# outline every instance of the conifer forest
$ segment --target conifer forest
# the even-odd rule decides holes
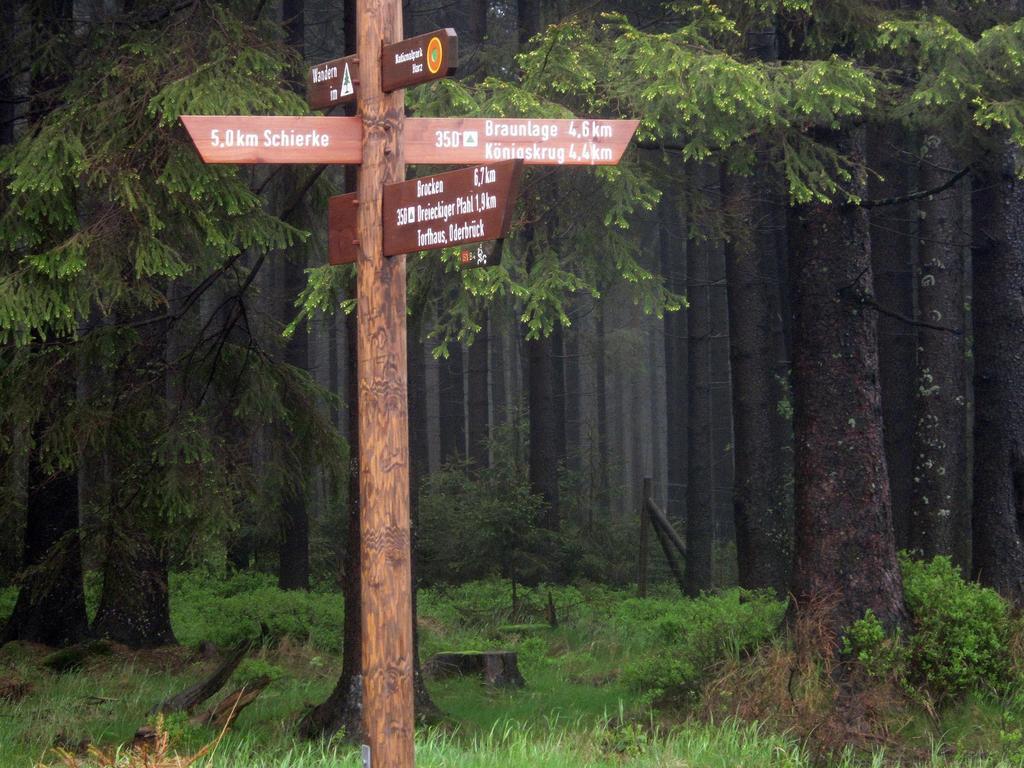
[[[996,768],[1024,765],[1024,3],[1020,0],[137,0],[2,0],[0,13],[0,768],[310,768],[324,766],[412,767],[449,766],[513,768],[910,766]],[[400,181],[418,179],[409,199],[438,197],[470,163],[474,190],[515,166],[506,194],[484,192],[433,208],[394,207]],[[392,231],[425,218],[433,222],[403,256]],[[380,732],[408,739],[408,762],[377,745]],[[504,229],[470,252],[457,244],[489,230],[492,213]],[[200,139],[195,116],[223,116]],[[450,225],[459,206],[489,213]]]

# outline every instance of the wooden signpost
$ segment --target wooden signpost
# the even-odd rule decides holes
[[[404,118],[404,87],[451,75],[457,65],[457,36],[449,29],[403,40],[400,0],[358,0],[357,54],[311,66],[308,77],[308,101],[319,110],[356,98],[359,117],[183,116],[182,120],[205,163],[360,164],[358,191],[329,201],[330,262],[358,264],[357,291],[363,682],[364,768],[410,768],[413,764],[413,676],[406,342],[405,252],[499,238],[507,232],[522,165],[601,165],[618,163],[639,121],[598,119]],[[431,164],[474,164],[473,168],[406,182],[405,162]],[[459,256],[463,264],[493,263],[485,246],[467,246]]]

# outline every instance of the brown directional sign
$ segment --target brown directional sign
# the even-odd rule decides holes
[[[446,28],[388,45],[384,45],[382,51],[382,88],[384,92],[390,92],[410,86],[449,76],[455,73],[458,62],[457,33],[452,29]]]
[[[330,264],[337,265],[353,263],[357,260],[358,250],[357,219],[357,207],[358,199],[356,193],[350,193],[330,197],[328,201],[328,256]]]
[[[408,163],[456,164],[493,162],[519,158],[529,165],[617,165],[636,130],[639,120],[583,119],[461,118],[408,118],[404,126],[404,156]]]
[[[492,164],[475,166],[437,175],[386,185],[383,192],[383,254],[389,256],[502,238],[508,232],[522,169],[522,161],[507,161]]]
[[[359,79],[359,69],[358,58],[355,54],[346,57],[335,59],[311,66],[307,75],[307,101],[312,109],[326,109],[340,103],[352,101],[356,98]]]
[[[343,265],[357,262],[358,254],[357,221],[357,197],[355,192],[331,197],[328,202],[328,256],[330,265]],[[457,256],[462,269],[495,266],[501,262],[502,240],[475,243],[458,246]]]
[[[182,120],[204,162],[248,164],[268,163],[353,164],[361,162],[362,121],[357,117],[228,116],[207,116],[183,115]]]
[[[506,161],[494,164],[475,166],[441,174],[385,185],[383,193],[383,255],[389,256],[500,239],[508,233],[522,169],[522,161]],[[358,240],[356,233],[357,199],[354,193],[329,198],[329,262],[334,265],[353,263],[357,260]],[[463,248],[458,256],[463,266],[488,266],[498,263],[497,248]]]
[[[487,118],[407,118],[405,122],[404,159],[410,163],[449,164],[485,163],[520,158],[528,165],[612,165],[618,163],[638,125],[638,120]],[[181,116],[204,161],[208,163],[297,163],[338,164],[359,163],[362,125],[358,117],[208,116]]]

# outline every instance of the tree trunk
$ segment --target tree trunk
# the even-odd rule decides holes
[[[688,317],[688,438],[686,542],[687,550],[685,573],[687,594],[697,597],[702,591],[712,589],[712,556],[714,533],[714,506],[711,391],[711,330],[710,265],[713,234],[707,232],[707,238],[691,242],[687,262],[687,281],[690,306]],[[704,194],[705,182],[717,189],[717,183],[711,181],[711,174],[719,173],[714,166],[702,166],[698,171],[700,182],[697,186],[700,194]]]
[[[106,451],[110,467],[111,487],[107,496],[106,539],[102,570],[103,586],[93,626],[93,634],[135,648],[147,648],[176,643],[170,620],[167,552],[164,547],[164,518],[141,502],[138,483],[148,470],[146,459],[134,454],[122,441],[123,435],[136,427],[121,417],[124,393],[131,392],[130,373],[164,357],[166,353],[166,332],[161,326],[154,325],[148,328],[150,335],[122,357],[113,372],[111,412],[114,420],[107,428]]]
[[[342,669],[338,682],[329,697],[304,716],[299,725],[299,734],[305,738],[329,738],[343,729],[346,739],[352,743],[359,743],[363,740],[361,667],[362,661],[361,561],[359,450],[358,367],[357,314],[351,313],[345,317],[347,364],[348,438],[350,447],[346,546],[344,560],[343,596],[344,606]],[[345,0],[345,36],[346,50],[354,50],[356,0]],[[346,190],[356,189],[356,170],[350,165],[345,172]]]
[[[922,327],[917,330],[918,378],[915,396],[915,428],[912,452],[914,484],[911,505],[910,547],[927,559],[940,554],[953,556],[966,574],[970,572],[970,518],[967,503],[967,454],[966,450],[967,406],[965,346],[964,245],[963,186],[959,184],[921,202],[918,262],[919,266],[918,293],[919,316],[926,322],[958,330],[948,333]],[[945,181],[957,161],[947,144],[935,135],[925,138],[926,152],[921,168],[921,188],[932,189]]]
[[[453,342],[449,347],[449,357],[439,359],[439,389],[438,387],[441,448],[441,462],[460,461],[465,458],[465,401],[463,367],[463,348],[460,342]]]
[[[745,215],[757,222],[748,232],[741,232],[725,245],[729,313],[735,469],[734,486],[734,508],[739,584],[746,589],[771,588],[781,597],[788,593],[792,550],[792,525],[787,487],[787,455],[776,442],[778,431],[773,423],[778,415],[778,379],[786,374],[779,367],[777,317],[772,301],[774,266],[774,235],[764,223],[771,221],[772,212],[763,202],[770,190],[753,179],[725,177],[725,206],[727,215],[738,221]]]
[[[29,463],[29,487],[24,545],[23,565],[26,570],[14,609],[0,637],[3,642],[19,640],[61,647],[77,644],[88,636],[88,624],[85,607],[78,521],[79,514],[77,475],[62,473],[50,476],[45,473],[38,459],[38,450],[34,448]]]
[[[564,381],[565,456],[568,468],[575,474],[577,483],[582,482],[581,472],[583,467],[580,454],[583,401],[584,395],[581,385],[581,352],[580,338],[581,332],[580,303],[574,302],[572,313],[573,317],[573,325],[563,331],[564,367],[565,374]],[[582,501],[582,493],[577,497]]]
[[[1024,154],[1018,149],[1007,149],[995,164],[977,179],[973,197],[974,263],[973,307],[974,311],[975,389],[973,548],[973,571],[979,579],[1018,605],[1024,605],[1024,412],[1024,312],[1020,309],[1024,287],[1024,182],[1015,176],[1024,161]]]
[[[689,310],[682,309],[676,312],[666,313],[664,319],[665,371],[667,436],[667,475],[666,514],[671,521],[681,524],[686,518],[686,497],[688,434],[687,424],[688,408],[688,389],[686,385],[688,378],[688,334]],[[661,271],[668,289],[678,294],[686,294],[687,250],[686,225],[675,195],[670,194],[660,208],[660,233]]]
[[[543,498],[545,504],[540,523],[546,529],[557,530],[560,523],[558,477],[558,443],[557,436],[558,422],[556,411],[554,360],[552,337],[528,341],[529,447],[529,477],[531,488]]]
[[[887,314],[877,318],[878,328],[879,366],[886,461],[888,468],[895,535],[898,548],[908,547],[914,459],[908,448],[914,436],[915,367],[917,338],[913,328]],[[914,245],[910,222],[915,210],[908,204],[872,208],[869,218],[871,228],[873,285],[875,300],[886,309],[906,317],[914,316],[912,260]],[[885,125],[869,127],[868,144],[871,166],[882,178],[872,175],[869,182],[869,198],[882,199],[905,194],[911,185],[908,164],[901,160],[901,152],[908,144],[903,128]]]
[[[850,623],[863,617],[869,608],[888,630],[905,625],[906,614],[893,534],[883,439],[875,312],[861,304],[872,286],[870,236],[865,211],[838,203],[827,205],[816,203],[798,207],[791,240],[791,275],[793,295],[793,379],[795,414],[795,491],[796,547],[794,594],[799,608],[817,607],[836,642]],[[857,163],[864,162],[863,130],[849,133],[824,133],[822,138]],[[821,653],[836,653],[837,645],[809,650]],[[863,194],[863,177],[853,193]]]
[[[310,523],[305,490],[289,482],[282,492],[280,534],[278,545],[279,560],[278,571],[278,587],[284,590],[308,590],[310,579],[310,560],[309,553]],[[289,261],[282,265],[284,270],[283,293],[280,302],[282,325],[290,321],[295,299],[301,291],[305,283],[304,264],[296,261]],[[308,371],[309,337],[308,329],[304,323],[287,342],[284,359],[289,365]],[[292,439],[291,435],[284,434],[280,437],[287,442]]]
[[[490,432],[488,359],[489,361],[489,328],[485,317],[481,331],[475,338],[473,343],[468,349],[468,375],[467,379],[468,399],[468,456],[472,464],[477,468],[484,469],[490,466],[489,455],[490,451],[489,442]]]
[[[550,353],[552,357],[551,365],[554,415],[555,421],[555,440],[557,463],[560,467],[565,465],[567,457],[566,426],[566,411],[565,360],[565,349],[563,328],[560,323],[556,323],[552,331]]]
[[[279,554],[278,584],[281,589],[308,590],[310,573],[309,552],[309,515],[305,490],[289,483],[284,490],[281,502],[281,530],[278,550]],[[295,310],[294,303],[306,282],[304,259],[300,258],[301,250],[283,263],[283,295],[280,300],[281,321],[284,326],[290,321]],[[302,57],[305,45],[304,0],[282,0],[282,17],[288,44]],[[309,329],[304,323],[286,343],[285,360],[288,364],[303,370],[309,370]],[[284,440],[291,440],[287,434]]]
[[[177,643],[170,624],[167,560],[164,554],[138,518],[139,512],[121,498],[121,494],[115,490],[111,505],[112,521],[103,570],[103,588],[93,628],[95,635],[135,648],[146,648]]]
[[[603,300],[597,300],[595,308],[595,352],[596,426],[596,473],[594,498],[599,499],[606,512],[610,509],[608,424],[606,358],[607,351],[604,316],[605,306]]]

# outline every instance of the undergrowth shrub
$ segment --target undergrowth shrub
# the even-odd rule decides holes
[[[431,474],[423,484],[420,494],[420,526],[417,540],[419,569],[418,576],[424,585],[443,584],[458,584],[473,580],[501,577],[531,584],[551,579],[554,564],[566,562],[566,538],[559,533],[541,528],[538,523],[543,505],[541,497],[532,493],[526,473],[515,465],[499,464],[483,472],[473,471],[464,465],[453,464]]]
[[[323,651],[341,652],[343,617],[343,603],[341,594],[280,590],[273,575],[252,572],[236,573],[225,579],[212,577],[200,571],[172,574],[170,584],[171,621],[179,641],[187,645],[194,645],[205,640],[224,647],[259,635],[261,623],[267,626],[271,641],[288,637],[300,643],[308,643]]]
[[[232,680],[235,686],[247,685],[263,676],[273,681],[280,679],[286,674],[281,667],[270,662],[263,658],[250,657],[242,660],[232,675]]]
[[[906,603],[913,620],[914,631],[910,641],[910,671],[913,679],[922,682],[939,698],[953,696],[972,688],[1004,688],[1010,677],[1009,644],[1012,630],[1009,606],[994,590],[963,579],[948,557],[937,557],[929,562],[916,561],[904,555],[901,559]]]
[[[632,686],[663,702],[681,703],[695,696],[718,663],[728,658],[734,658],[766,642],[777,634],[786,606],[767,591],[749,592],[738,588],[719,594],[688,600],[629,600],[622,603],[617,616],[618,631],[629,633],[645,648],[639,659],[626,667],[623,678]]]
[[[910,689],[922,689],[938,701],[949,700],[972,690],[1004,692],[1013,679],[1010,645],[1013,638],[1013,624],[1009,605],[994,590],[964,579],[948,557],[938,556],[930,561],[920,561],[903,554],[900,559],[906,604],[913,625],[908,637],[887,637],[879,621],[870,613],[849,628],[843,649],[861,662],[868,674],[877,677],[892,677]]]

